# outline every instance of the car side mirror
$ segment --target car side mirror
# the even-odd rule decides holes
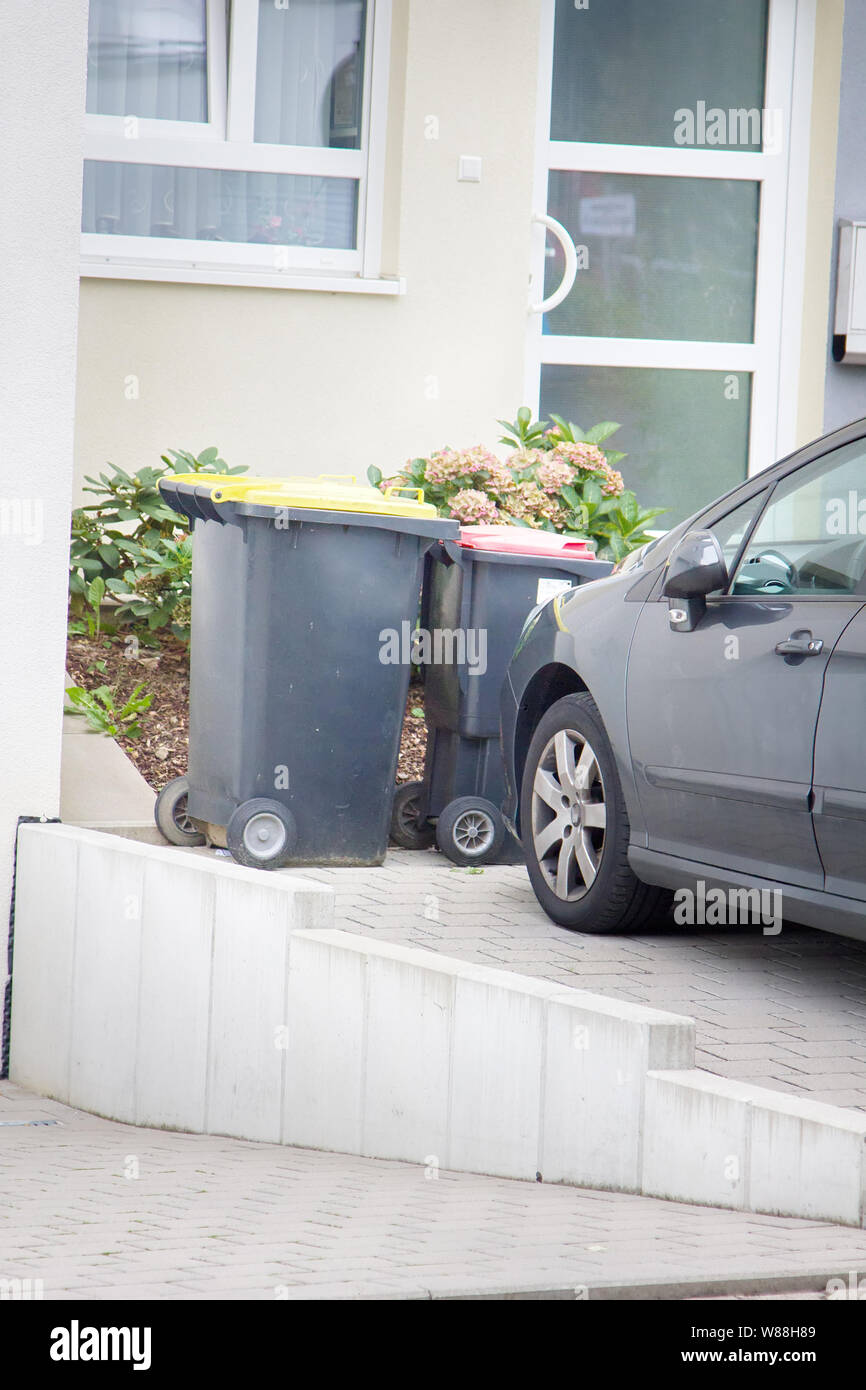
[[[695,530],[687,533],[675,547],[669,559],[662,592],[669,600],[671,628],[680,631],[693,631],[706,610],[706,595],[727,586],[729,578],[724,555],[717,539],[711,531]]]

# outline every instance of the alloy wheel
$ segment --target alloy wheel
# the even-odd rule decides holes
[[[607,821],[605,790],[596,754],[587,740],[576,730],[565,729],[556,733],[545,746],[533,780],[531,814],[532,842],[539,866],[551,890],[563,901],[575,901],[584,896],[594,883],[603,854]]]

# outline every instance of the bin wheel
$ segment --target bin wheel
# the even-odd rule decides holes
[[[501,850],[506,834],[505,823],[497,807],[491,802],[479,797],[468,796],[455,799],[446,806],[438,818],[436,826],[436,841],[439,849],[453,863],[459,865],[475,865],[493,862]]]
[[[185,775],[172,780],[160,791],[157,797],[154,810],[155,821],[158,828],[169,843],[180,846],[193,846],[206,844],[206,837],[189,817],[187,809],[189,782]]]
[[[421,850],[429,848],[435,843],[436,834],[434,826],[428,822],[422,824],[418,822],[419,799],[424,784],[420,781],[414,781],[397,786],[393,800],[390,827],[390,838],[393,843],[403,848],[411,850]]]
[[[291,855],[297,839],[296,825],[292,813],[276,800],[256,798],[243,803],[235,809],[226,828],[226,844],[236,862],[249,867],[272,869],[281,867]]]

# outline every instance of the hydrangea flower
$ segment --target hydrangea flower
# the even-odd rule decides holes
[[[604,453],[593,443],[563,441],[557,443],[549,456],[555,460],[573,465],[575,467],[593,472],[602,471],[607,467]]]
[[[541,517],[552,522],[554,526],[561,530],[567,526],[573,517],[569,508],[553,498],[549,498],[544,504],[540,512]]]
[[[425,474],[425,480],[432,484],[444,484],[464,475],[466,471],[462,454],[450,448],[446,448],[432,453],[426,463]]]
[[[554,460],[550,460],[540,464],[537,469],[536,476],[539,484],[546,493],[551,494],[558,493],[563,487],[571,485],[575,478],[575,471],[571,464]]]
[[[539,515],[546,500],[546,495],[535,483],[527,481],[517,485],[514,493],[509,499],[509,509],[514,516],[530,521]]]
[[[510,469],[497,460],[488,467],[489,477],[485,485],[489,489],[500,494],[508,494],[516,490],[517,484]]]
[[[483,446],[479,445],[472,448],[461,451],[461,456],[465,462],[465,473],[476,474],[485,471],[490,471],[501,466],[500,461],[497,456]]]
[[[499,520],[499,513],[495,501],[488,494],[476,489],[461,489],[449,501],[451,516],[465,524],[489,524]]]
[[[507,464],[511,469],[523,470],[551,459],[551,452],[541,449],[527,448],[529,449],[516,450],[508,457]]]

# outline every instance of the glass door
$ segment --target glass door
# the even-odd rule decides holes
[[[777,457],[788,181],[797,45],[798,0],[666,0],[662,7],[640,0],[544,0],[535,209],[560,221],[576,244],[578,269],[572,290],[554,310],[529,315],[526,390],[544,418],[557,413],[586,427],[605,418],[623,423],[614,447],[627,451],[626,478],[643,504],[670,508],[657,524],[670,526]],[[534,234],[532,274],[535,300],[554,291],[562,276],[564,253],[537,228]]]

